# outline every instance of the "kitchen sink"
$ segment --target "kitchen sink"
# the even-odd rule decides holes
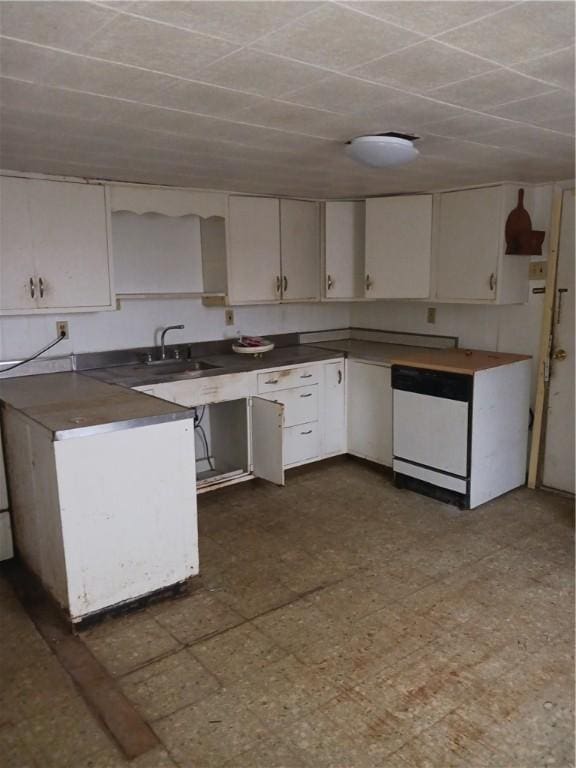
[[[137,367],[142,371],[146,371],[147,376],[164,376],[174,374],[184,374],[191,375],[220,367],[216,365],[199,360],[176,360],[170,359],[168,360],[158,360],[145,363]]]

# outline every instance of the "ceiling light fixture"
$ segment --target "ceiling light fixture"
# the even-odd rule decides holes
[[[347,154],[359,163],[372,167],[381,168],[396,167],[412,161],[420,154],[412,142],[420,138],[417,136],[392,132],[379,134],[359,136],[347,142],[346,147]]]

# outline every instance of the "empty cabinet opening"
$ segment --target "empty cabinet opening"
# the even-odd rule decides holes
[[[248,434],[248,407],[246,399],[242,399],[199,407],[195,408],[195,436],[197,484],[198,490],[205,490],[209,486],[249,475]]]

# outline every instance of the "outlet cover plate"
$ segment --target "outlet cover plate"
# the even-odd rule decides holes
[[[539,261],[531,261],[529,267],[529,280],[545,280],[547,275],[547,263],[544,259]]]

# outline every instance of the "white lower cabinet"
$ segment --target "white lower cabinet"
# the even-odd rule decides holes
[[[191,419],[149,425],[69,439],[55,440],[52,432],[10,408],[5,408],[3,425],[10,476],[11,509],[18,554],[75,623],[94,613],[184,581],[198,572],[198,551],[195,476],[187,470],[194,465],[194,431]]]
[[[391,371],[390,367],[367,362],[348,360],[347,365],[347,421],[348,453],[387,466],[392,466],[392,402]]]
[[[306,462],[311,460],[320,458],[320,432],[318,422],[312,422],[289,427],[284,429],[284,456],[285,466],[289,467]]]
[[[305,366],[287,367],[254,373],[250,372],[200,378],[192,381],[180,381],[136,388],[144,393],[192,408],[197,408],[203,433],[196,429],[196,472],[199,492],[248,479],[255,476],[280,485],[284,485],[284,469],[346,452],[345,360],[324,363],[313,363]]]
[[[324,383],[322,401],[322,412],[323,434],[322,455],[327,457],[346,453],[347,447],[346,424],[346,393],[345,360],[343,359],[337,362],[324,364]]]

